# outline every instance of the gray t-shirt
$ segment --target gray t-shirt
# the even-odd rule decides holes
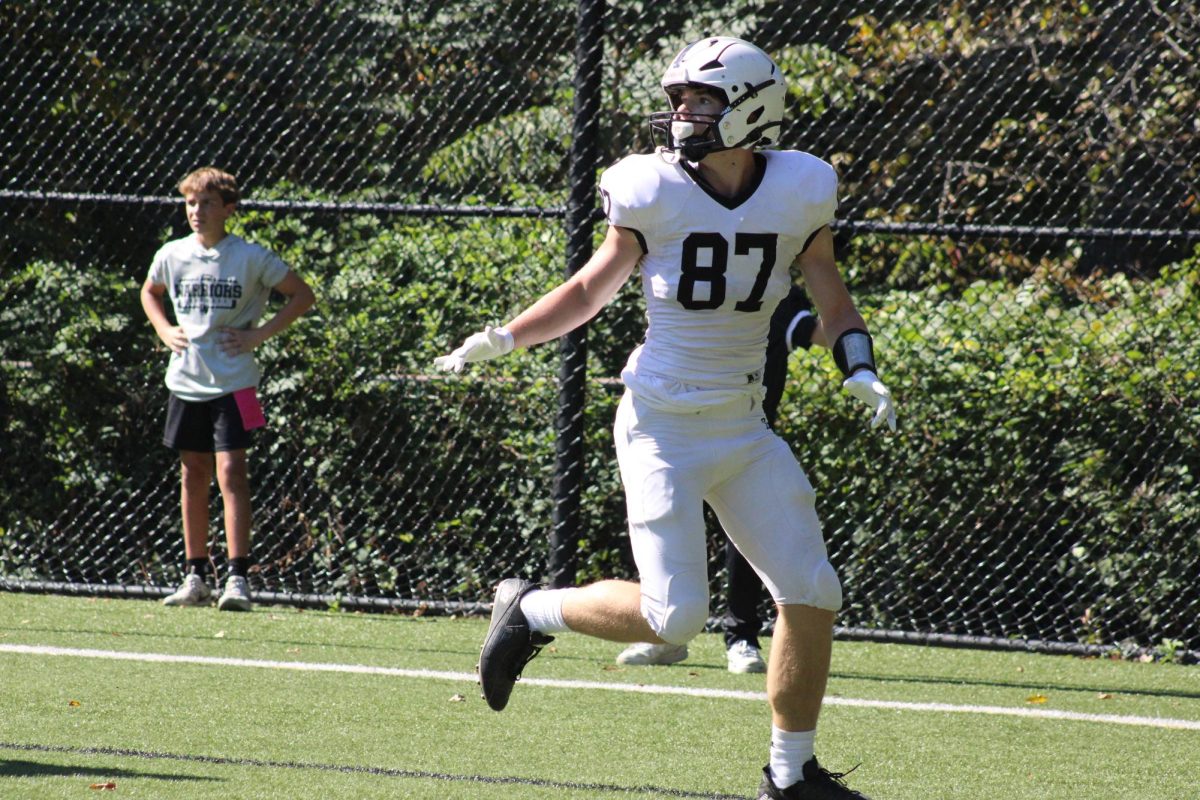
[[[171,353],[165,381],[169,390],[185,401],[204,401],[258,384],[261,374],[252,354],[225,355],[219,347],[219,329],[223,327],[249,329],[255,325],[263,313],[272,288],[281,282],[289,271],[287,265],[270,250],[231,234],[226,236],[212,248],[204,248],[194,235],[166,243],[156,254],[149,271],[149,279],[156,284],[165,285],[174,307],[176,319],[189,338],[189,347],[181,354]]]

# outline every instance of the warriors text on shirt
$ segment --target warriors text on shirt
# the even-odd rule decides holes
[[[203,275],[193,278],[182,279],[175,283],[174,302],[177,314],[197,310],[204,314],[213,309],[233,309],[243,294],[243,288],[235,278],[218,279],[208,275]]]

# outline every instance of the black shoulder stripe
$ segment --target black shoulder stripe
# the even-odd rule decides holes
[[[612,225],[615,227],[632,232],[635,236],[642,251],[643,255],[648,254],[648,248],[645,237],[640,230],[628,226],[616,225]]]
[[[806,240],[800,252],[802,253],[806,251],[816,237],[822,230],[829,226],[825,225],[827,226],[822,226],[813,232]]]
[[[636,237],[644,255],[648,253],[648,247],[644,236],[640,230],[636,229],[630,229]]]

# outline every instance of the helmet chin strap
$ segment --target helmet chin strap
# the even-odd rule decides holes
[[[708,155],[728,148],[721,146],[714,146],[714,140],[704,137],[692,137],[678,142],[677,150],[687,161],[698,162]]]

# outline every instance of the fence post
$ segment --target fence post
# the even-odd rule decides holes
[[[578,0],[577,7],[573,123],[569,173],[570,190],[566,216],[568,237],[566,275],[571,276],[584,265],[591,255],[593,212],[595,205],[595,173],[600,102],[604,0]],[[582,326],[560,340],[560,389],[556,425],[554,500],[548,569],[550,586],[559,587],[574,585],[576,543],[580,535],[580,510],[584,471],[584,418],[587,340],[587,327]]]

